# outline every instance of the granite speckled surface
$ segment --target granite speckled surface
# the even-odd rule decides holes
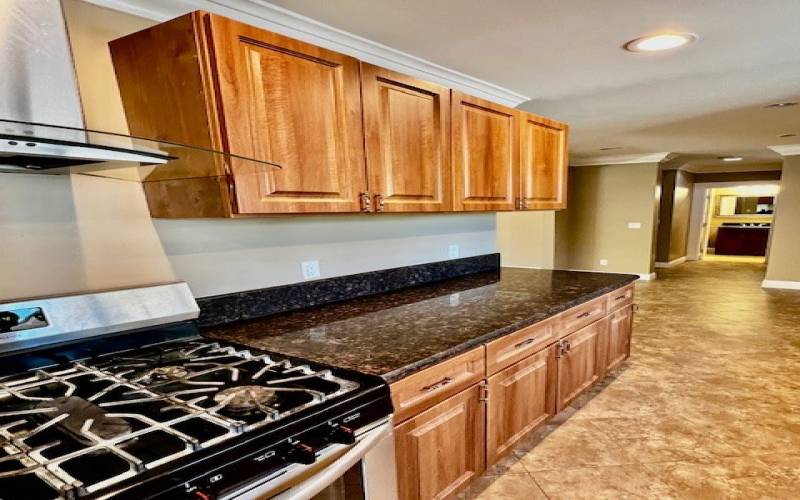
[[[205,327],[258,318],[285,312],[378,294],[473,274],[498,270],[500,266],[500,253],[490,254],[375,271],[268,288],[201,298],[197,300],[201,310],[198,323],[201,327]]]
[[[204,329],[204,335],[288,355],[381,376],[390,383],[481,344],[542,320],[634,281],[639,276],[618,274],[503,268],[498,271],[472,275],[433,284],[273,316],[257,320],[236,323]]]

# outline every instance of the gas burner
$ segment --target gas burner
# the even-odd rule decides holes
[[[273,389],[260,386],[249,385],[247,386],[232,387],[221,391],[214,395],[214,401],[226,406],[227,409],[234,413],[248,414],[256,411],[260,411],[264,413],[271,414],[275,412],[268,406],[277,400],[277,391]]]
[[[164,366],[153,368],[150,374],[153,378],[166,379],[183,379],[189,374],[189,370],[181,366],[169,365],[171,366]]]

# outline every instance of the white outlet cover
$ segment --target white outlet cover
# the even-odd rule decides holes
[[[301,267],[303,278],[307,280],[309,279],[320,278],[320,266],[318,260],[314,260],[312,261],[305,261],[301,263]]]
[[[641,229],[642,225],[642,223],[640,222],[628,222],[627,225],[628,229]]]
[[[608,264],[608,260],[606,259],[600,259],[599,263],[600,263],[601,266],[607,266]]]
[[[448,250],[448,254],[449,258],[458,258],[460,254],[460,249],[459,245],[455,244],[451,245],[449,245]]]

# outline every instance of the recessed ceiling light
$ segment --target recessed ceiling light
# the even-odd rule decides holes
[[[601,151],[606,151],[623,149],[623,147],[603,147],[598,149]]]
[[[777,137],[782,138],[786,138],[795,137],[798,135],[794,133],[785,133],[787,134],[782,134]]]
[[[721,157],[716,157],[720,160],[727,162],[731,162],[740,161],[744,158],[740,157],[734,156],[719,156]]]
[[[692,33],[679,33],[671,32],[654,35],[645,36],[629,41],[623,45],[623,49],[633,52],[651,52],[668,50],[680,47],[697,40],[698,36]]]
[[[783,108],[790,107],[798,105],[798,102],[791,101],[787,101],[785,102],[774,103],[764,106],[764,107],[769,109],[770,108]]]

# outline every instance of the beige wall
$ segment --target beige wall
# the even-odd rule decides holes
[[[780,192],[775,211],[766,276],[766,280],[800,282],[800,262],[798,262],[798,251],[800,247],[800,197],[800,155],[784,157],[784,166],[780,186]]]
[[[4,270],[0,285],[0,301],[35,296],[140,285],[177,279],[187,281],[197,297],[301,281],[300,261],[318,258],[323,278],[371,270],[448,259],[448,245],[459,245],[462,258],[496,251],[495,214],[467,214],[391,216],[284,217],[247,220],[150,220],[140,182],[89,176],[53,176],[18,174],[0,174],[0,230],[4,236],[0,264]],[[126,129],[105,42],[145,26],[150,22],[74,0],[67,0],[65,4],[88,127],[118,130]]]
[[[501,253],[501,261],[503,266],[550,269],[554,268],[555,236],[555,212],[551,211],[535,212],[502,212],[497,214],[497,239],[498,249]]]
[[[669,262],[686,256],[691,210],[692,177],[689,173],[677,170],[671,170],[662,172],[661,181],[661,193],[659,223],[657,230],[656,253],[656,260],[660,262]]]
[[[556,239],[555,264],[557,268],[648,274],[652,272],[653,248],[653,226],[655,218],[658,163],[575,167],[570,169],[569,193],[570,202],[567,210],[555,213]],[[629,222],[641,222],[641,229],[627,228]],[[601,259],[609,260],[606,266],[600,264]]]

